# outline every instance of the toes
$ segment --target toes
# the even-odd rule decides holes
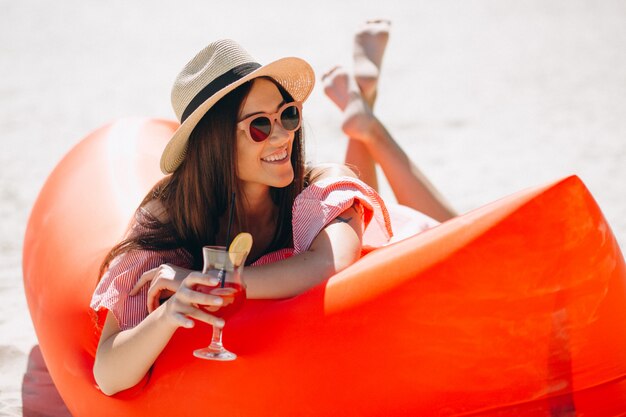
[[[374,19],[368,20],[362,24],[360,28],[359,33],[370,34],[377,34],[381,33],[384,34],[389,32],[391,25],[391,21],[387,19]]]
[[[327,84],[332,84],[337,80],[348,75],[347,71],[342,67],[340,66],[335,66],[328,71],[322,75],[322,81],[326,83]]]
[[[323,81],[324,81],[328,78],[334,75],[334,73],[340,70],[341,68],[340,66],[336,66],[332,68],[324,73],[321,78],[322,80]]]

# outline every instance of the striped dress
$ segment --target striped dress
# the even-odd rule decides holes
[[[358,202],[363,208],[363,254],[398,239],[392,239],[392,225],[387,207],[376,191],[358,179],[347,177],[323,179],[308,186],[295,200],[292,212],[293,248],[286,248],[266,254],[254,262],[251,266],[262,265],[282,260],[306,251],[320,231],[345,210]],[[144,272],[166,263],[190,269],[193,263],[191,255],[185,249],[175,249],[162,251],[137,250],[126,253],[115,259],[96,287],[90,305],[97,314],[99,327],[103,324],[107,311],[112,312],[122,330],[134,327],[148,315],[147,302],[148,285],[144,285],[136,295],[128,296],[131,290]],[[407,207],[396,210],[405,226],[400,234],[401,238],[420,232],[436,224],[433,220]]]

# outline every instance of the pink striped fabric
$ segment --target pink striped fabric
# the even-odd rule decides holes
[[[130,329],[136,326],[148,315],[147,306],[147,297],[149,285],[144,285],[135,296],[128,295],[143,273],[166,263],[177,265],[184,268],[191,268],[193,262],[190,254],[185,249],[174,249],[176,250],[159,251],[137,250],[126,253],[115,259],[96,287],[89,306],[98,314],[98,326],[102,327],[106,316],[102,314],[102,310],[107,310],[112,312],[122,330]]]
[[[358,202],[364,209],[364,251],[367,252],[374,248],[382,246],[388,242],[393,235],[388,211],[382,199],[375,190],[360,180],[349,177],[336,177],[321,180],[309,185],[295,200],[292,213],[292,223],[294,248],[270,253],[258,259],[253,265],[262,265],[278,261],[290,256],[304,252],[308,249],[319,232],[340,214]]]
[[[364,208],[364,251],[387,244],[392,235],[390,217],[383,201],[373,189],[358,179],[346,177],[324,179],[310,185],[296,198],[293,208],[293,236],[294,248],[286,248],[266,254],[251,265],[262,265],[278,261],[308,250],[313,241],[320,231],[340,214],[357,202]],[[144,286],[138,294],[132,297],[128,295],[143,273],[166,263],[186,268],[191,268],[192,263],[191,255],[184,249],[163,251],[133,251],[116,258],[95,289],[91,302],[91,308],[98,313],[99,325],[102,327],[106,309],[112,312],[122,330],[132,328],[141,322],[148,314],[146,303],[147,299],[148,285]]]

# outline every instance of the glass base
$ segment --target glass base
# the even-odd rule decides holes
[[[231,361],[236,359],[237,355],[227,350],[222,347],[217,348],[209,346],[210,347],[195,350],[193,353],[195,357],[203,359],[211,360],[226,361]]]

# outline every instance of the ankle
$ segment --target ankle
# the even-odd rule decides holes
[[[377,140],[377,138],[380,134],[380,123],[372,113],[364,111],[352,112],[348,110],[346,116],[342,125],[342,129],[347,136],[363,143],[369,147],[369,143]]]

